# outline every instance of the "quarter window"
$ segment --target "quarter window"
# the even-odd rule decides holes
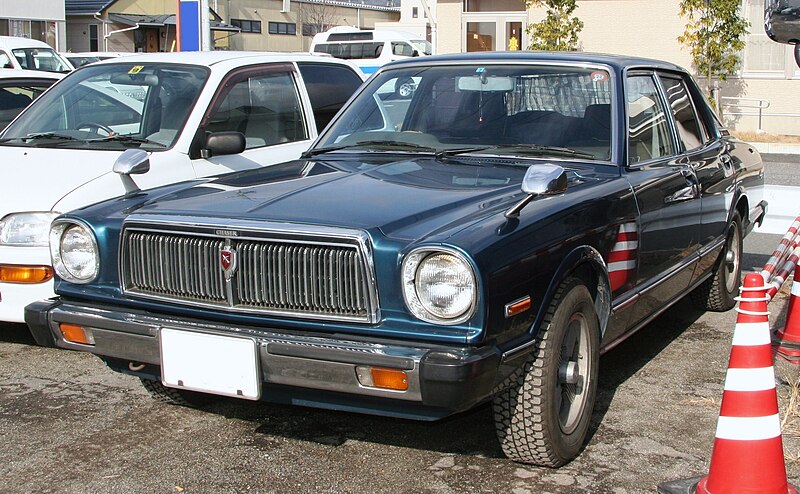
[[[675,124],[680,138],[683,143],[686,150],[691,150],[701,147],[704,143],[704,138],[690,94],[683,80],[676,78],[659,75],[663,85],[674,116]]]
[[[222,101],[210,116],[206,129],[210,132],[229,131],[238,131],[245,135],[247,149],[255,148],[308,139],[303,117],[302,108],[293,78],[290,73],[280,72],[276,73],[260,74],[241,78],[235,81]]]
[[[654,79],[650,76],[630,76],[627,81],[627,100],[628,114],[629,164],[636,164],[674,155],[674,147],[667,118],[666,108],[659,97],[658,92]]]

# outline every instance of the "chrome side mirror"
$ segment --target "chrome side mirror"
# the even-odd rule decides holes
[[[522,190],[527,196],[504,214],[508,218],[514,218],[518,217],[522,209],[532,200],[537,196],[542,195],[546,196],[561,194],[567,190],[568,183],[566,171],[561,166],[549,164],[543,164],[539,165],[531,165],[527,170],[521,185]]]
[[[120,176],[127,194],[138,192],[139,188],[130,176],[136,174],[143,174],[148,172],[150,168],[149,153],[139,149],[128,149],[118,157],[113,166],[112,171]]]

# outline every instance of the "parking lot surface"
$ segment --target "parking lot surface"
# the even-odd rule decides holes
[[[736,313],[732,311],[721,314],[699,312],[683,300],[637,334],[601,358],[599,393],[588,444],[577,460],[557,470],[530,467],[505,460],[497,444],[489,406],[439,422],[428,423],[227,399],[198,410],[163,404],[151,399],[135,378],[114,373],[92,355],[35,346],[24,325],[0,324],[0,483],[4,492],[124,493],[223,492],[304,493],[472,493],[476,492],[541,493],[627,493],[654,492],[657,483],[707,474]],[[789,479],[796,484],[800,478],[800,437],[793,413],[786,418],[791,387],[782,381],[778,387],[784,424],[784,443]],[[755,234],[745,239],[745,271],[763,265],[780,236]],[[782,324],[787,286],[771,305],[773,323]],[[785,380],[795,380],[799,370],[783,364],[777,372]]]

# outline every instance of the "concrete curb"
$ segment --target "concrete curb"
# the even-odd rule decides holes
[[[800,155],[800,144],[796,143],[785,143],[763,142],[750,142],[750,144],[763,154],[781,154]]]

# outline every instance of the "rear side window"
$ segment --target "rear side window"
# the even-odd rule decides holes
[[[675,155],[675,150],[665,107],[659,95],[654,79],[648,75],[635,75],[628,78],[627,83],[628,129],[629,164],[635,164]]]
[[[705,138],[700,126],[696,110],[693,104],[690,94],[684,81],[677,77],[666,76],[661,73],[659,76],[664,87],[674,118],[679,137],[683,143],[686,150],[692,150],[700,147],[705,143]]]
[[[229,91],[211,114],[206,128],[208,132],[237,131],[245,135],[246,149],[256,148],[308,139],[304,122],[301,102],[292,75],[287,72],[274,72],[258,74],[250,73],[237,78],[229,87]]]
[[[350,68],[338,65],[332,65],[308,63],[298,63],[309,96],[315,118],[317,131],[321,132],[339,110],[362,83],[361,78]]]
[[[4,128],[7,124],[29,104],[43,92],[51,84],[44,82],[32,82],[28,83],[24,82],[0,83],[0,130]]]

